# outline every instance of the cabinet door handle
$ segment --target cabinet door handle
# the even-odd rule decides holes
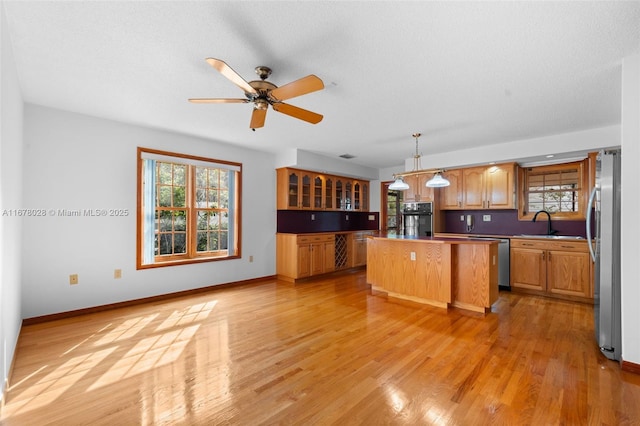
[[[567,245],[563,245],[560,247],[565,248],[575,248],[575,246]]]
[[[458,206],[461,207],[462,207],[462,201],[458,201]]]
[[[542,252],[541,255],[542,260],[544,261],[545,259],[545,252]]]
[[[522,243],[523,246],[534,246],[534,244],[530,243]]]

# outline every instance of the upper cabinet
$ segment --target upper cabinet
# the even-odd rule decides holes
[[[312,209],[312,189],[313,181],[315,176],[311,173],[299,170],[287,169],[280,169],[278,172],[278,209]]]
[[[506,163],[506,164],[450,170],[442,174],[450,181],[450,186],[440,189],[440,208],[445,210],[466,209],[515,209],[515,175],[516,171],[515,163]]]
[[[463,198],[462,175],[462,169],[456,169],[454,170],[449,170],[442,173],[442,176],[450,182],[450,185],[439,189],[440,193],[439,192],[440,209],[445,210],[463,209]]]
[[[319,173],[289,168],[281,168],[277,171],[277,209],[282,210],[292,209],[297,210],[334,210],[357,211],[369,211],[369,181]]]
[[[409,185],[409,189],[405,190],[403,196],[403,201],[408,202],[434,202],[434,188],[426,187],[426,182],[433,177],[434,174],[428,173],[426,174],[422,174],[408,175],[404,177],[404,181]]]

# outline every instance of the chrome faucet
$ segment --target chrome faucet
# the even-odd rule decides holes
[[[546,214],[548,218],[547,231],[547,235],[552,235],[556,233],[557,231],[552,229],[551,224],[551,216],[549,212],[545,210],[541,210],[537,212],[536,212],[532,220],[534,222],[536,222],[537,218],[540,213],[544,213]]]

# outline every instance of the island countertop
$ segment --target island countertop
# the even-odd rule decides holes
[[[367,282],[371,284],[374,291],[386,294],[390,297],[428,304],[444,308],[453,306],[478,312],[488,312],[498,297],[498,240],[482,238],[432,237],[419,237],[378,233],[368,237],[367,246]]]
[[[438,235],[436,236],[414,236],[393,234],[381,232],[370,234],[369,238],[391,239],[398,240],[416,241],[436,243],[461,244],[495,244],[499,243],[500,238],[484,237],[479,237],[447,236]]]

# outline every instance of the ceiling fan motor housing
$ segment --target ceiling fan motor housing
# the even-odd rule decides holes
[[[258,95],[246,92],[245,94],[249,100],[255,101],[259,99],[263,99],[268,102],[270,101],[269,96],[270,91],[278,87],[274,84],[267,81],[255,80],[249,82],[249,85],[255,89],[258,93]]]

